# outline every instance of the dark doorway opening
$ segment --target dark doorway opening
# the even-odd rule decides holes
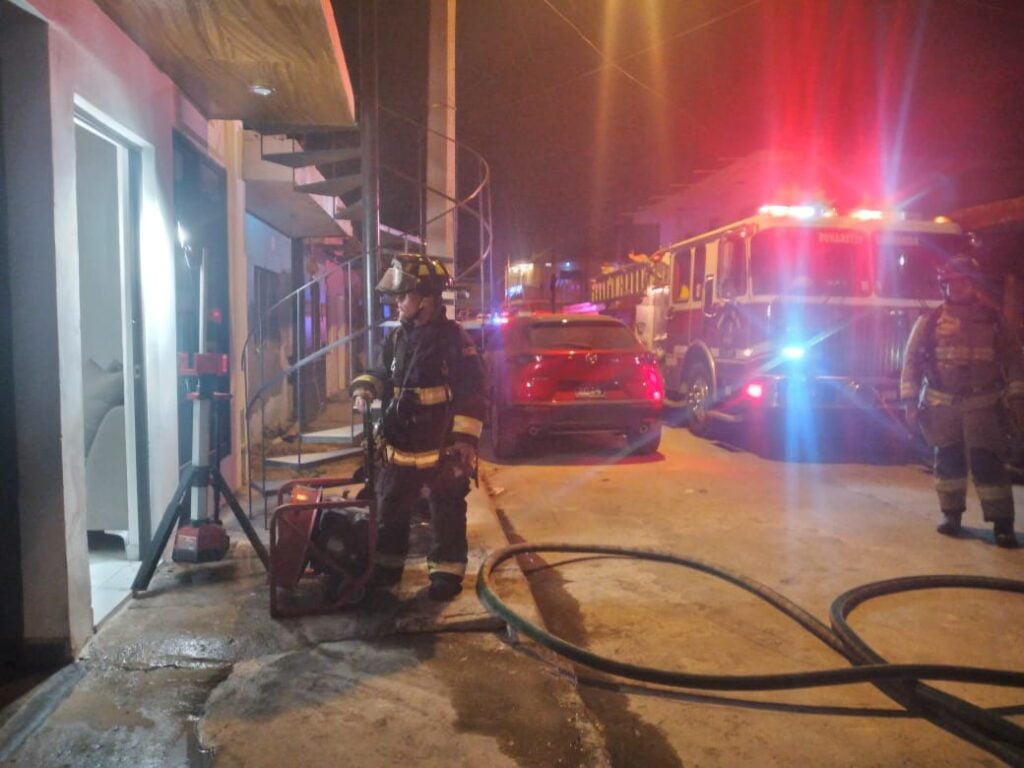
[[[0,527],[4,532],[0,539],[0,681],[1,691],[15,677],[23,628],[22,584],[20,542],[20,520],[18,504],[18,475],[16,429],[14,408],[0,408]],[[7,238],[7,192],[4,173],[0,173],[0,284],[2,291],[0,298],[0,402],[14,403],[14,377],[11,297],[10,288],[10,256]],[[5,139],[4,134],[4,62],[0,57],[0,169],[4,166]],[[4,45],[8,30],[6,23],[0,35],[0,45]],[[7,17],[13,11],[0,5],[0,16]],[[0,693],[0,706],[4,703]]]
[[[189,266],[183,243],[203,258],[205,264],[206,328],[206,352],[229,354],[230,349],[226,177],[224,170],[196,149],[186,137],[176,132],[174,139],[174,198],[179,240],[175,258],[177,345],[178,353],[198,352],[200,320],[199,269]],[[192,401],[186,398],[193,381],[178,377],[179,466],[183,466],[191,460],[192,423]],[[229,455],[231,447],[230,409],[222,406],[217,409],[211,432],[211,447],[220,458]],[[217,384],[217,391],[229,392],[229,382],[226,376]]]

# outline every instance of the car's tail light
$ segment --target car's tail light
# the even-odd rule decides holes
[[[512,396],[518,402],[547,402],[637,399],[660,403],[664,400],[664,383],[657,361],[651,356],[619,353],[594,357],[594,353],[543,354],[510,358],[510,379]]]
[[[643,399],[658,403],[662,402],[664,397],[664,381],[657,362],[650,358],[642,357],[637,360],[636,368],[631,372],[625,390],[630,397]]]
[[[514,397],[518,401],[534,402],[550,400],[554,394],[557,382],[554,368],[556,364],[555,359],[538,356],[521,356],[512,360],[513,376],[512,380]]]

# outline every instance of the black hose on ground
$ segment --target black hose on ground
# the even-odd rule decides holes
[[[845,620],[856,606],[872,598],[912,590],[944,588],[966,588],[996,590],[1024,594],[1024,582],[997,578],[948,575],[923,576],[883,581],[856,588],[841,595],[831,606],[831,629],[780,594],[766,586],[738,574],[701,561],[654,550],[595,545],[521,543],[491,553],[479,569],[476,592],[485,606],[509,625],[544,646],[573,661],[624,678],[676,687],[723,691],[790,689],[870,682],[907,709],[921,713],[936,724],[1013,765],[1024,765],[1024,728],[961,699],[925,685],[920,680],[965,682],[1024,688],[1024,672],[954,665],[888,663],[857,636]],[[502,562],[523,553],[595,554],[640,559],[683,566],[724,580],[764,600],[853,663],[853,667],[777,674],[743,675],[698,674],[642,666],[597,655],[549,633],[510,609],[497,595],[491,583],[491,575]]]

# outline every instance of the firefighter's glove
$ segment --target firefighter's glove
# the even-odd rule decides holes
[[[911,431],[917,431],[919,424],[920,409],[917,402],[910,402],[905,407],[905,420],[907,425]]]
[[[477,461],[477,450],[475,446],[463,441],[456,441],[450,446],[448,450],[452,458],[457,461],[459,467],[467,477],[472,477],[476,475]]]
[[[363,414],[370,410],[374,397],[373,392],[366,387],[362,386],[355,389],[352,393],[352,407],[353,411]]]

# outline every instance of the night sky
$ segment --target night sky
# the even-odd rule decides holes
[[[459,0],[457,22],[457,97],[459,138],[484,153],[494,175],[494,219],[497,255],[516,258],[547,250],[566,257],[612,258],[626,214],[704,172],[763,148],[796,149],[831,165],[848,184],[834,196],[894,202],[928,214],[1024,194],[1024,2],[1000,0]],[[382,104],[415,117],[424,115],[427,0],[379,0]],[[355,84],[359,88],[350,2],[335,3]],[[385,137],[381,150],[399,163],[415,161],[406,139]]]

